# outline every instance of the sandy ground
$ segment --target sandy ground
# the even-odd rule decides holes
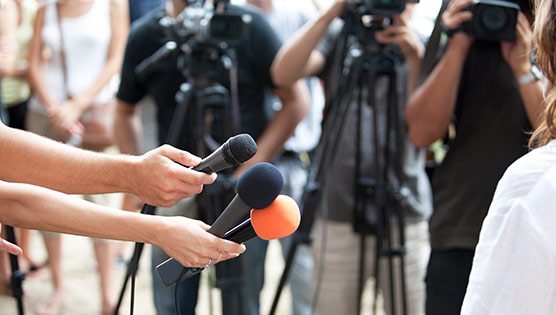
[[[100,314],[100,294],[92,241],[85,237],[63,235],[63,268],[65,277],[66,299],[62,315],[95,315]],[[152,299],[150,268],[150,246],[147,245],[142,255],[136,284],[134,310],[136,315],[146,315],[155,314]],[[30,277],[23,282],[25,293],[24,300],[25,314],[34,314],[36,306],[46,301],[51,293],[52,289],[49,273],[45,270],[34,277]],[[266,314],[270,308],[275,291],[275,287],[283,269],[283,264],[279,242],[271,242],[266,262],[272,262],[273,268],[267,267],[267,280],[261,296],[262,314]],[[208,274],[203,274],[201,291],[196,313],[202,315],[209,314],[220,315],[219,290],[208,288]],[[18,315],[15,298],[8,296],[0,295],[0,315]],[[37,261],[43,261],[45,255],[41,237],[37,232],[32,232],[31,249]],[[118,264],[114,285],[114,296],[119,296],[122,286],[125,273],[125,268],[122,264]],[[283,293],[277,315],[283,315],[290,314],[288,305],[290,300],[289,293],[286,289]],[[129,314],[129,306],[130,302],[129,285],[121,309],[123,314]],[[129,245],[127,249],[131,253],[133,245]],[[212,296],[209,300],[209,291]]]

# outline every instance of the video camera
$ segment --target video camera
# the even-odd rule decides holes
[[[182,26],[176,30],[183,41],[193,38],[197,41],[201,42],[214,41],[226,41],[229,45],[233,45],[241,40],[246,26],[251,22],[251,16],[245,14],[243,15],[226,12],[225,4],[215,0],[214,6],[199,0],[192,0],[188,5],[178,16],[178,26]],[[221,8],[220,4],[224,5]]]
[[[346,10],[351,11],[355,13],[360,16],[390,16],[402,13],[404,10],[407,3],[418,3],[420,0],[362,0],[358,1],[351,2],[346,4]]]
[[[183,70],[184,74],[187,78],[206,79],[210,81],[216,81],[227,74],[232,66],[234,56],[233,47],[237,47],[253,17],[247,14],[238,14],[228,9],[227,2],[222,0],[209,4],[202,0],[189,0],[186,8],[180,13],[175,22],[169,18],[160,21],[170,31],[169,36],[180,48],[181,53],[178,63],[178,67]]]
[[[512,2],[495,0],[478,0],[472,6],[468,8],[473,14],[471,21],[467,22],[462,25],[463,30],[475,37],[477,40],[488,41],[511,41],[515,40],[515,32],[517,21],[518,12],[521,10],[520,6]]]

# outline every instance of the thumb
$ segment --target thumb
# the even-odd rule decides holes
[[[173,161],[186,166],[194,166],[200,163],[202,159],[201,158],[190,153],[186,151],[180,150],[176,148],[169,145],[163,145],[161,153]]]

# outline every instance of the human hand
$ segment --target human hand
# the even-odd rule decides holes
[[[75,99],[68,99],[51,107],[48,113],[54,128],[63,139],[68,139],[73,134],[83,136],[84,128],[79,120],[83,113],[83,106],[79,100]]]
[[[349,2],[349,0],[336,0],[324,11],[323,16],[327,17],[329,21],[330,22],[341,15],[343,12],[345,3]]]
[[[183,199],[202,192],[203,185],[213,183],[216,178],[216,174],[207,174],[190,169],[186,166],[194,166],[200,163],[201,159],[185,151],[180,150],[169,145],[163,145],[144,154],[138,157],[134,157],[135,161],[135,168],[128,174],[131,187],[129,192],[133,193],[146,203],[158,206],[163,206],[167,207],[173,205]]]
[[[5,240],[0,238],[0,251],[5,251],[11,254],[16,255],[20,255],[22,252],[21,248],[16,245],[9,242]]]
[[[516,27],[516,39],[510,42],[506,41],[501,41],[501,52],[505,61],[506,61],[512,70],[513,74],[517,78],[529,72],[531,68],[530,54],[531,50],[533,37],[531,27],[525,15],[521,11],[518,14],[518,19]]]
[[[423,56],[425,48],[423,44],[414,31],[410,28],[409,23],[411,16],[410,10],[406,10],[401,14],[393,17],[395,24],[387,27],[383,30],[375,32],[375,38],[377,42],[387,45],[398,45],[403,55],[407,58],[420,58]]]
[[[201,221],[179,216],[175,217],[160,217],[164,222],[165,231],[158,236],[159,238],[154,245],[158,246],[164,250],[169,256],[179,261],[182,265],[187,267],[202,268],[232,258],[236,257],[245,251],[245,246],[234,242],[222,239],[208,232],[209,226]]]
[[[442,22],[447,29],[459,29],[463,23],[471,20],[472,16],[471,10],[464,10],[472,5],[474,0],[454,0],[449,3],[446,9],[441,15]],[[454,47],[466,53],[473,42],[474,38],[464,31],[461,30],[455,33],[454,33],[450,40],[450,47]]]

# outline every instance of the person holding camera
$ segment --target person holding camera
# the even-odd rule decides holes
[[[543,111],[542,88],[530,58],[532,38],[531,27],[532,16],[528,1],[519,2],[522,11],[518,11],[510,5],[490,4],[486,8],[482,3],[474,4],[472,0],[452,0],[438,17],[442,23],[437,23],[434,33],[443,29],[450,36],[438,62],[421,86],[414,92],[407,104],[406,117],[411,140],[419,147],[425,147],[446,136],[448,149],[446,156],[435,171],[433,179],[434,212],[430,220],[431,254],[426,277],[427,289],[427,314],[459,314],[466,289],[480,230],[492,199],[497,183],[508,166],[527,152],[528,132],[539,124],[539,114]],[[505,33],[504,27],[516,35],[514,40],[499,40],[497,36]],[[498,11],[497,20],[492,20],[495,16],[486,13]],[[486,28],[474,28],[480,20]],[[429,47],[427,53],[432,53],[437,47]],[[510,24],[513,15],[515,24]]]
[[[192,32],[191,40],[198,40],[203,34],[195,34],[195,20],[187,16],[188,8],[198,9],[200,13],[207,8],[192,7],[198,5],[196,1],[168,0],[165,7],[150,12],[135,22],[128,37],[121,77],[121,84],[117,94],[118,100],[116,119],[117,141],[121,151],[130,154],[138,154],[140,150],[139,107],[138,102],[148,95],[153,97],[157,109],[158,141],[162,143],[167,141],[172,121],[180,104],[176,100],[176,95],[187,78],[184,72],[201,76],[210,74],[202,65],[213,66],[217,61],[209,61],[205,63],[181,64],[177,61],[187,53],[180,49],[192,43],[184,39],[178,39],[179,50],[152,64],[146,72],[139,76],[135,71],[138,65],[152,55],[169,41],[175,39],[168,35],[168,30],[165,26],[169,20],[176,24],[172,26],[183,33]],[[224,5],[224,12],[233,16],[250,16],[250,21],[241,39],[227,46],[234,49],[237,62],[237,91],[240,123],[239,132],[250,134],[257,142],[257,154],[235,170],[233,176],[236,180],[252,164],[264,161],[271,161],[294,131],[297,124],[308,111],[308,93],[302,82],[275,89],[270,73],[270,66],[280,46],[280,41],[262,15],[254,10],[219,2],[219,6]],[[161,250],[153,247],[152,266],[153,291],[155,306],[158,315],[175,314],[174,297],[174,288],[165,288],[154,267],[169,257]],[[191,114],[184,117],[182,132],[176,138],[178,147],[196,153],[200,139],[193,136],[203,121]],[[182,314],[194,314],[197,300],[197,293],[200,273],[181,283],[179,289],[179,306]],[[196,202],[186,202],[169,209],[157,208],[159,214],[177,214],[192,217],[198,217]],[[264,102],[265,92],[272,88],[282,101],[282,108],[269,120]],[[234,94],[234,83],[226,71],[216,80]],[[220,128],[233,119],[215,114],[213,128]],[[194,80],[188,84],[194,85],[201,82]],[[189,110],[197,105],[189,104]],[[242,272],[251,272],[254,267]],[[256,254],[251,250],[248,255]]]
[[[404,106],[407,95],[416,85],[424,47],[408,24],[414,5],[406,4],[402,13],[390,17],[395,22],[373,33],[374,37],[365,37],[364,44],[396,51],[400,61],[394,70],[397,74],[395,99],[393,104],[385,93],[389,85],[387,80],[377,80],[375,86],[359,86],[358,88],[368,91],[372,89],[377,94],[373,104],[364,103],[362,129],[361,153],[356,149],[357,129],[357,90],[345,96],[351,99],[336,148],[326,148],[334,152],[333,161],[324,167],[330,179],[329,188],[316,209],[315,221],[312,231],[312,249],[315,262],[313,278],[321,282],[316,303],[316,314],[354,314],[359,310],[362,292],[358,289],[358,281],[364,282],[371,275],[377,279],[378,287],[384,298],[384,307],[388,314],[398,313],[402,307],[400,286],[396,286],[395,296],[391,295],[390,286],[395,284],[389,280],[386,261],[377,257],[376,243],[378,237],[354,230],[356,193],[359,189],[355,187],[356,155],[361,154],[360,166],[366,173],[374,167],[372,160],[375,153],[383,151],[384,146],[373,142],[373,120],[369,118],[369,107],[383,108],[397,105]],[[336,18],[351,8],[349,1],[337,1],[316,19],[308,23],[287,41],[279,52],[272,66],[273,80],[278,84],[287,84],[306,76],[316,75],[323,79],[326,98],[323,132],[317,152],[321,149],[323,136],[329,134],[327,122],[332,119],[333,108],[341,105],[334,101],[338,80],[333,69],[338,66],[335,51],[341,38],[342,27],[348,23]],[[391,270],[397,280],[403,271],[406,277],[407,314],[424,314],[424,273],[429,252],[427,220],[432,209],[429,183],[424,170],[424,152],[415,148],[408,139],[404,128],[400,127],[402,150],[397,156],[401,157],[403,185],[406,189],[407,207],[399,206],[406,219],[404,226],[398,227],[405,232],[405,270]],[[364,210],[370,215],[376,214],[381,210],[374,198]],[[365,254],[366,264],[359,269],[359,254]],[[378,274],[373,274],[375,264],[380,264],[381,268]],[[364,250],[360,248],[363,236],[367,241]],[[398,226],[394,222],[390,228],[394,229]],[[396,301],[393,310],[390,301]],[[392,239],[396,244],[400,239]]]
[[[508,168],[499,182],[487,215],[482,226],[461,314],[465,315],[486,314],[505,314],[509,315],[526,314],[548,315],[554,313],[554,295],[556,291],[555,271],[552,262],[555,256],[553,221],[555,221],[556,187],[555,183],[556,165],[556,105],[555,98],[556,68],[554,47],[556,43],[556,9],[553,1],[541,0],[535,2],[535,17],[533,35],[537,62],[544,76],[544,80],[546,108],[529,142],[532,151],[515,162]]]

